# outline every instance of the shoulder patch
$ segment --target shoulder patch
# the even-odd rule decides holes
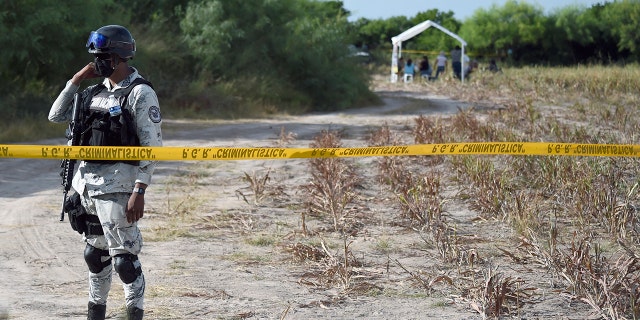
[[[155,123],[159,123],[161,120],[161,115],[160,110],[158,106],[151,106],[149,109],[149,117],[151,121]]]

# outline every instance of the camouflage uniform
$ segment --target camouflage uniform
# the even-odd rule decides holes
[[[83,205],[89,214],[97,215],[102,225],[104,235],[85,235],[84,239],[87,244],[102,250],[108,250],[109,255],[102,258],[104,262],[119,254],[129,253],[138,256],[143,244],[141,234],[136,222],[131,223],[127,222],[126,213],[127,204],[136,182],[149,185],[155,166],[155,161],[140,161],[138,166],[119,162],[108,164],[81,161],[74,176],[73,187],[81,196]],[[136,130],[141,146],[162,146],[160,109],[155,91],[149,85],[141,84],[134,87],[128,97],[125,108],[129,108],[134,119]],[[79,87],[68,81],[65,87],[53,104],[48,117],[51,122],[69,122],[72,116],[72,99]],[[98,273],[90,273],[90,287],[89,302],[105,305],[111,284],[112,267],[111,263]],[[123,284],[127,306],[143,309],[145,283],[143,273],[136,280],[129,284]],[[103,83],[110,92],[127,87],[137,78],[141,77],[135,68],[131,67],[133,72],[113,88],[106,77]],[[95,97],[91,101],[92,107],[108,110],[111,106],[108,100]],[[140,260],[134,260],[134,265],[140,268]]]

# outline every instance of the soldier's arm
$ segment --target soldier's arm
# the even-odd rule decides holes
[[[86,65],[79,71],[66,83],[65,87],[54,102],[50,110],[48,117],[49,121],[58,123],[70,121],[72,116],[72,103],[74,94],[77,92],[81,82],[85,79],[93,78],[97,77],[94,69],[93,62]]]
[[[143,84],[135,87],[129,97],[136,124],[136,129],[141,146],[162,146],[161,117],[158,99],[154,90],[148,86]],[[140,161],[136,179],[136,183],[141,183],[146,185],[150,184],[151,177],[156,165],[156,161],[146,161]]]

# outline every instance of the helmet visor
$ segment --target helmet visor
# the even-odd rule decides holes
[[[95,50],[100,50],[112,48],[120,48],[135,51],[135,42],[133,43],[126,42],[120,41],[112,41],[106,36],[95,31],[92,31],[88,39],[86,46],[87,48]]]
[[[109,47],[109,42],[110,44],[109,38],[101,34],[94,31],[92,31],[89,37],[86,46],[88,48],[94,47],[92,48],[97,49],[104,49]]]

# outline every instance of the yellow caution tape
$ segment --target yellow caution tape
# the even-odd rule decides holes
[[[596,156],[619,157],[637,157],[640,152],[640,145],[610,144],[585,144],[530,142],[483,142],[479,143],[463,143],[429,144],[397,146],[361,147],[339,148],[282,148],[260,147],[249,148],[205,147],[94,147],[72,146],[32,145],[0,145],[0,158],[80,159],[85,160],[150,160],[154,161],[179,160],[245,160],[268,159],[320,158],[389,156],[448,155],[477,155],[481,154],[496,155],[535,155],[558,156]]]

